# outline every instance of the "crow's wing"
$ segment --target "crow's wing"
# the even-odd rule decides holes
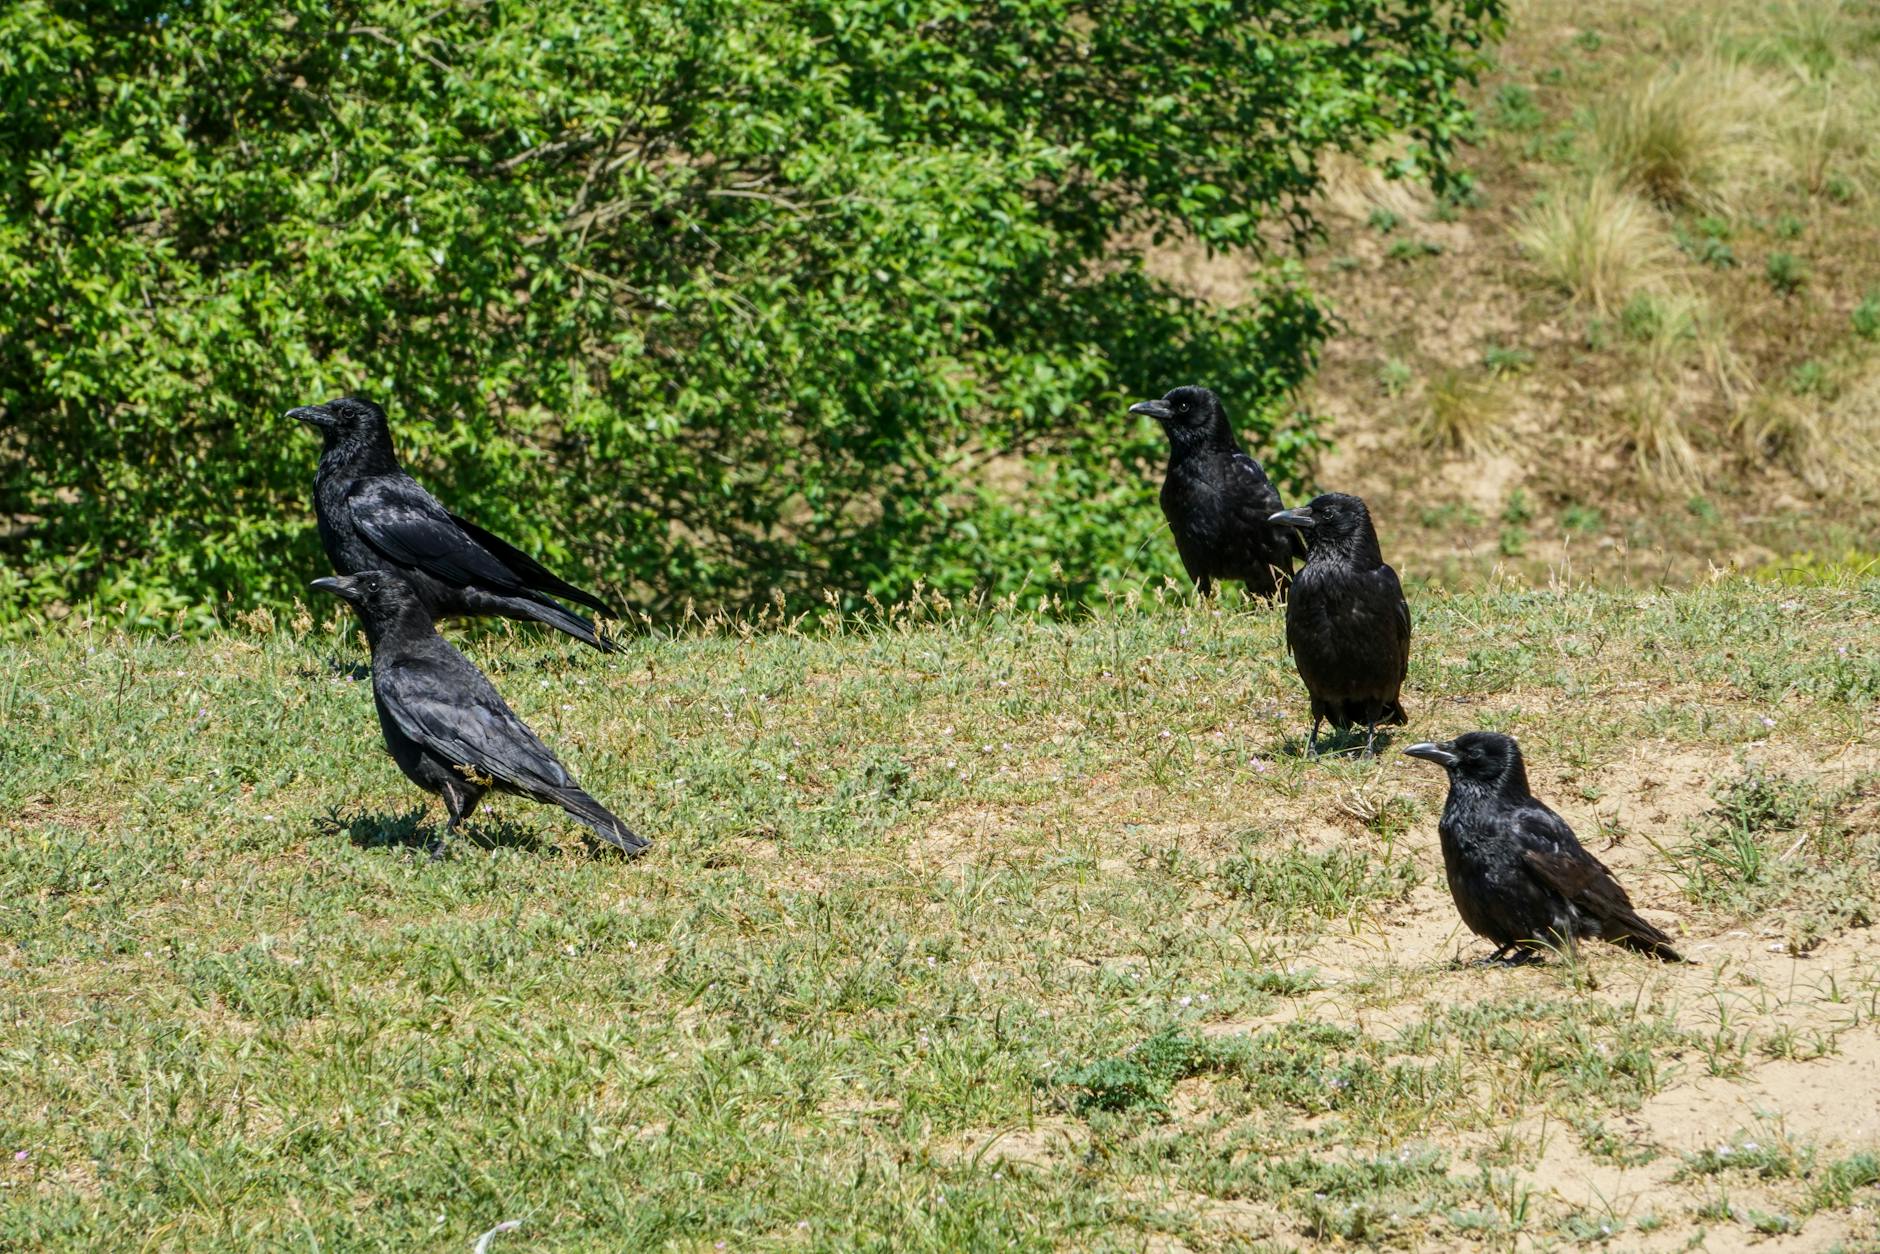
[[[1511,834],[1524,854],[1539,853],[1544,855],[1586,859],[1596,865],[1600,865],[1582,846],[1564,819],[1536,799],[1530,797],[1524,801],[1502,803],[1511,807],[1503,812]]]
[[[1250,490],[1237,496],[1237,521],[1241,527],[1255,535],[1270,534],[1275,530],[1268,520],[1276,513],[1284,509],[1283,501],[1259,462],[1244,452],[1236,452],[1231,459],[1235,471],[1251,481]],[[1282,536],[1276,537],[1277,547],[1283,548],[1291,557],[1303,561],[1306,556],[1304,538],[1296,528],[1285,528]]]
[[[1385,579],[1385,584],[1396,596],[1394,623],[1396,628],[1400,659],[1406,675],[1412,633],[1410,612],[1399,578],[1393,568],[1386,564],[1379,567]]]
[[[460,529],[514,572],[533,589],[580,603],[609,618],[619,617],[610,607],[595,596],[559,578],[524,552],[484,529],[453,513],[450,518]]]
[[[1553,853],[1531,848],[1525,852],[1525,863],[1530,872],[1576,907],[1582,915],[1597,922],[1599,935],[1611,942],[1671,962],[1684,961],[1667,934],[1638,914],[1627,893],[1603,863],[1582,848],[1574,853]]]
[[[1532,801],[1509,817],[1522,851],[1525,866],[1538,879],[1588,915],[1603,922],[1619,924],[1626,930],[1648,939],[1663,940],[1665,935],[1637,916],[1628,894],[1599,858],[1584,849],[1564,820],[1537,802]]]
[[[518,792],[549,799],[578,786],[558,759],[515,714],[479,670],[455,652],[446,656],[403,659],[384,668],[383,675],[375,674],[375,685],[384,709],[406,735],[457,767],[466,767]]]
[[[507,593],[525,592],[523,583],[512,569],[465,531],[441,504],[407,475],[382,475],[360,480],[347,495],[345,503],[356,531],[372,549],[398,564],[421,570],[454,587],[476,587]]]

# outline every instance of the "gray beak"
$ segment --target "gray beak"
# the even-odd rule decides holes
[[[1457,756],[1447,744],[1438,744],[1430,742],[1420,742],[1406,747],[1403,751],[1407,755],[1430,761],[1442,766],[1446,769],[1455,766],[1459,760]]]
[[[331,426],[333,421],[331,413],[325,406],[315,405],[316,406],[297,407],[286,412],[284,417],[304,422],[320,427]]]
[[[1308,508],[1301,507],[1274,513],[1269,517],[1268,522],[1274,525],[1309,530],[1316,526],[1315,521]]]
[[[351,601],[355,585],[350,577],[324,577],[313,581],[310,586],[332,594],[344,600]]]
[[[1134,415],[1148,416],[1158,421],[1165,421],[1171,416],[1171,412],[1167,404],[1161,400],[1147,400],[1131,406],[1128,412]]]

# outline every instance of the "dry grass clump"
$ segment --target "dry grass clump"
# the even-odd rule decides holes
[[[1427,404],[1412,427],[1418,442],[1439,452],[1475,455],[1501,447],[1507,441],[1508,397],[1500,387],[1472,372],[1452,369],[1439,372],[1427,385]]]
[[[1692,368],[1707,378],[1726,403],[1732,403],[1751,386],[1751,376],[1732,343],[1731,331],[1701,294],[1687,288],[1676,287],[1638,292],[1621,313],[1621,324],[1647,372],[1664,381]]]
[[[1817,102],[1790,108],[1778,117],[1775,128],[1776,152],[1781,171],[1811,196],[1827,193],[1841,200],[1870,199],[1880,178],[1880,149],[1873,138],[1880,123],[1880,93],[1868,82],[1847,89],[1829,81],[1813,94]]]
[[[1699,424],[1676,390],[1649,376],[1634,380],[1627,386],[1616,415],[1637,470],[1643,480],[1666,490],[1694,488],[1701,480],[1698,451],[1693,435]]]
[[[1661,70],[1623,91],[1595,114],[1593,154],[1601,170],[1619,185],[1632,187],[1660,204],[1670,207],[1723,206],[1739,174],[1758,162],[1766,142],[1764,124],[1780,103],[1780,95],[1749,68],[1708,56],[1680,67]]]
[[[1673,263],[1673,248],[1663,225],[1650,204],[1608,177],[1597,176],[1560,183],[1519,217],[1515,227],[1515,238],[1541,275],[1572,298],[1602,314],[1624,303],[1635,292],[1659,281]]]
[[[1761,392],[1737,414],[1731,426],[1749,459],[1783,465],[1816,492],[1844,491],[1866,498],[1880,491],[1880,361],[1855,369],[1848,377],[1834,379],[1820,394],[1799,394],[1771,389]]]

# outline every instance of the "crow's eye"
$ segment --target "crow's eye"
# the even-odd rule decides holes
[[[1188,403],[1184,401],[1185,402],[1179,402],[1177,406],[1179,412],[1187,412],[1190,407]]]

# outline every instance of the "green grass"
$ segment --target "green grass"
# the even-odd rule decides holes
[[[1880,974],[1844,901],[1851,864],[1872,866],[1879,581],[1847,575],[1808,587],[1727,578],[1679,592],[1417,591],[1409,723],[1380,760],[1298,758],[1306,716],[1275,613],[1131,595],[1086,616],[901,607],[867,624],[706,624],[609,659],[528,636],[480,635],[466,646],[588,787],[657,843],[639,863],[595,855],[555,811],[498,800],[441,862],[424,855],[440,820],[382,753],[352,630],[258,622],[197,642],[67,629],[0,649],[0,1248],[468,1248],[480,1232],[520,1218],[490,1249],[1005,1249],[1387,1245],[1500,1249],[1638,1231],[1835,1222],[1873,1236],[1873,1156],[1857,1146],[1825,1151],[1772,1180],[1696,1157],[1718,1145],[1650,1131],[1650,1102],[1685,1083],[1832,1053],[1880,1007]],[[1676,971],[1598,946],[1542,968],[1484,971],[1449,909],[1434,839],[1441,776],[1394,748],[1480,726],[1519,733],[1541,788],[1688,947],[1773,919],[1825,946],[1802,982],[1760,943]],[[1541,1146],[1560,1137],[1660,1179],[1637,1225],[1537,1180]],[[1694,817],[1659,820],[1619,782],[1641,753],[1701,755]]]

